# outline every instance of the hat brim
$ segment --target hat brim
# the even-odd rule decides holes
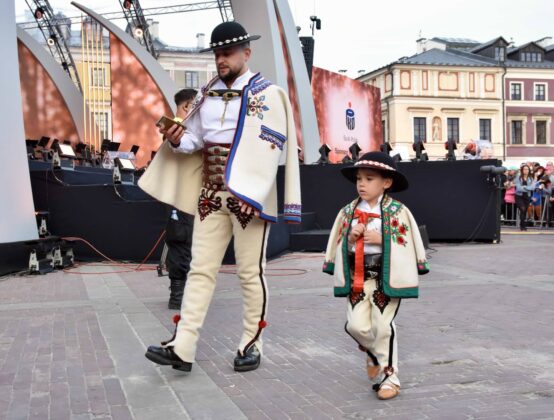
[[[250,35],[248,39],[244,39],[239,41],[233,42],[219,46],[206,48],[199,50],[200,53],[202,53],[219,50],[222,49],[229,48],[247,43],[248,42],[256,40],[262,37],[259,35]]]
[[[357,180],[356,178],[357,170],[365,168],[369,169],[373,169],[378,171],[392,178],[393,182],[392,186],[386,191],[391,192],[400,192],[408,189],[409,185],[407,178],[401,173],[397,171],[393,171],[385,170],[381,168],[377,167],[365,166],[352,166],[341,168],[341,173],[349,180],[355,184]]]

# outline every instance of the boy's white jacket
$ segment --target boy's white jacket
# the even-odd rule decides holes
[[[429,273],[429,268],[419,230],[414,218],[406,206],[386,195],[381,202],[382,228],[382,267],[380,279],[382,283],[384,293],[391,298],[418,298],[419,284],[418,275]],[[352,287],[354,267],[350,267],[348,255],[349,250],[348,237],[353,216],[360,199],[360,197],[343,208],[338,215],[331,231],[327,247],[323,271],[329,274],[335,274],[334,295],[338,297],[348,296]]]
[[[247,203],[260,212],[260,218],[273,223],[277,222],[277,199],[276,176],[282,153],[286,153],[284,204],[284,221],[290,223],[299,223],[301,219],[301,204],[299,170],[296,131],[291,105],[285,91],[270,82],[257,73],[250,80],[243,90],[237,127],[226,166],[225,173],[225,181],[227,188],[233,195]],[[195,214],[202,185],[202,150],[190,154],[174,152],[169,142],[165,141],[160,148],[148,168],[139,180],[138,185],[151,196],[186,213]],[[201,89],[191,113],[198,112],[204,100],[207,91],[217,78]]]

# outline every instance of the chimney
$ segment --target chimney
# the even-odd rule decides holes
[[[159,38],[159,22],[152,19],[148,19],[147,21],[148,23],[149,31],[151,35],[154,40],[158,40]]]
[[[417,48],[417,53],[419,54],[426,51],[427,49],[427,39],[423,37],[420,37],[420,38],[416,40]]]
[[[197,42],[197,47],[200,49],[205,48],[205,34],[203,33],[198,33],[196,34]]]

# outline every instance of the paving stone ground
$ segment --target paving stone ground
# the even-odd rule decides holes
[[[76,269],[83,274],[56,272],[44,276],[0,278],[0,419],[341,419],[554,419],[554,235],[504,235],[501,244],[434,245],[431,255],[431,273],[421,278],[421,298],[403,301],[397,320],[399,340],[401,395],[388,403],[377,400],[364,371],[364,357],[344,331],[346,300],[332,297],[332,278],[320,272],[322,254],[288,254],[268,264],[270,288],[269,325],[265,332],[263,364],[257,371],[240,374],[233,371],[232,362],[241,331],[241,291],[232,267],[225,267],[218,280],[218,285],[201,337],[197,359],[191,375],[153,365],[144,358],[145,347],[170,337],[173,312],[166,309],[168,278],[158,278],[155,271],[126,272],[126,268],[87,264]]]

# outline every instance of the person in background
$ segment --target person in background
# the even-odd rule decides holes
[[[515,179],[517,171],[515,168],[510,168],[507,172],[505,181],[503,185],[505,190],[504,197],[504,208],[502,213],[506,220],[512,221],[516,219],[515,208],[515,202],[516,204],[515,195]]]
[[[541,221],[543,195],[544,184],[541,185],[540,182],[544,175],[544,169],[541,165],[535,168],[533,175],[533,191],[528,212],[529,219],[536,221]]]
[[[170,280],[170,295],[168,305],[168,309],[180,310],[187,278],[190,267],[191,257],[192,236],[194,220],[194,216],[172,208],[166,227],[166,235],[165,240],[167,248],[166,266]],[[187,116],[191,106],[198,92],[193,89],[182,89],[175,94],[174,99],[177,109],[175,118],[182,122]]]
[[[520,225],[520,231],[526,231],[526,217],[530,199],[530,195],[533,191],[533,179],[532,179],[530,167],[526,165],[522,165],[518,175],[515,179],[515,197],[516,205],[519,211]]]

